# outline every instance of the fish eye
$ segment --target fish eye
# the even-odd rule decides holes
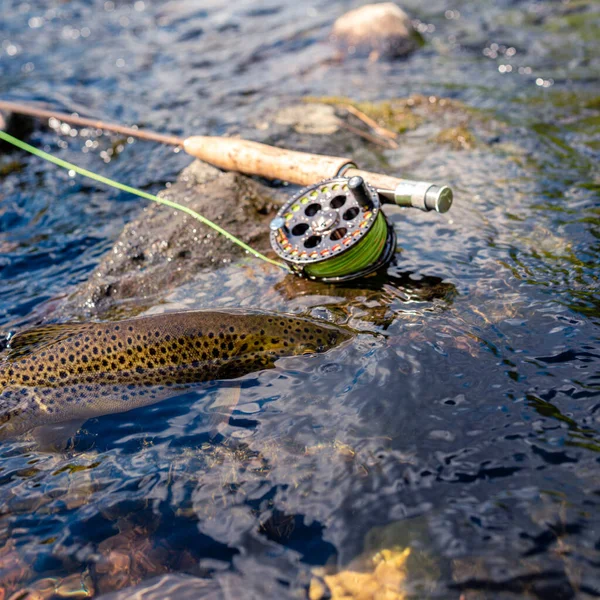
[[[302,355],[308,355],[315,354],[323,352],[328,348],[323,344],[314,344],[309,342],[303,344],[301,352]]]
[[[307,344],[302,347],[301,355],[308,355],[315,354],[319,350],[314,347],[310,345]]]
[[[302,342],[297,348],[297,354],[302,355],[306,355],[315,354],[317,351],[316,347],[311,343],[309,342]]]

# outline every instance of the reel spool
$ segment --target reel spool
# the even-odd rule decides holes
[[[396,248],[396,235],[381,208],[381,202],[377,191],[360,177],[336,177],[305,188],[295,195],[280,209],[270,225],[270,238],[273,249],[296,273],[307,278],[327,282],[342,282],[361,277],[377,270],[389,262]]]

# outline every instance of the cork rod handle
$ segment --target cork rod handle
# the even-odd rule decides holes
[[[340,170],[350,162],[347,158],[326,156],[288,150],[242,139],[204,136],[191,136],[184,141],[184,148],[187,153],[222,169],[240,172],[246,174],[257,175],[270,179],[278,179],[300,185],[307,186],[329,178],[335,177]]]
[[[401,206],[411,206],[427,211],[447,212],[452,202],[452,193],[446,186],[440,187],[430,183],[412,181],[360,170],[347,158],[321,155],[288,150],[242,139],[204,136],[193,136],[186,139],[182,145],[188,154],[225,170],[235,171],[250,175],[257,175],[270,179],[277,179],[304,186],[309,186],[342,173],[346,177],[360,176],[375,187],[384,201],[396,203]]]
[[[191,136],[184,141],[184,149],[188,154],[225,170],[235,171],[251,175],[257,175],[270,179],[277,179],[304,186],[312,185],[326,179],[334,178],[344,167],[349,167],[343,173],[345,177],[361,176],[377,189],[392,191],[407,180],[386,175],[361,170],[355,167],[350,159],[289,150],[242,139],[206,136]]]

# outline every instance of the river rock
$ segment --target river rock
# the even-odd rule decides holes
[[[145,302],[153,303],[157,298],[189,280],[204,269],[215,269],[245,254],[244,250],[190,216],[164,205],[152,204],[145,207],[137,218],[126,226],[110,252],[105,255],[88,280],[62,306],[63,312],[78,314],[99,314],[133,299],[141,305]],[[219,225],[257,250],[264,252],[269,250],[269,224],[282,200],[276,190],[237,173],[225,173],[205,163],[196,160],[182,172],[175,183],[158,195],[188,207]]]
[[[332,29],[331,40],[347,55],[368,56],[372,60],[383,58],[391,59],[408,55],[419,47],[422,43],[422,39],[419,33],[413,28],[410,18],[399,6],[392,2],[369,4],[348,12],[337,19]]]
[[[34,120],[30,117],[4,111],[0,111],[0,131],[3,131],[20,139],[25,139],[34,131]],[[0,141],[0,145],[1,149],[11,148],[13,147],[4,142]]]
[[[98,600],[228,600],[241,598],[245,600],[262,600],[266,598],[277,598],[282,600],[301,597],[279,583],[268,578],[260,577],[255,574],[243,578],[239,573],[229,571],[222,571],[209,578],[198,577],[183,573],[171,573],[148,579],[134,586],[110,593],[98,596]]]
[[[299,104],[285,107],[279,110],[273,118],[273,122],[278,125],[291,126],[295,132],[302,134],[319,135],[330,135],[337,132],[340,128],[340,120],[336,115],[334,106],[322,104]]]
[[[245,256],[244,251],[191,217],[167,207],[150,203],[142,206],[139,215],[126,226],[112,248],[102,258],[87,280],[79,285],[68,298],[57,299],[40,310],[40,320],[51,312],[53,320],[129,317],[163,302],[178,288],[188,283],[214,282],[210,274]],[[345,124],[344,109],[337,110],[337,104],[355,106],[385,127],[394,131],[423,127],[422,144],[413,143],[407,161],[422,160],[440,145],[429,140],[432,133],[466,122],[475,129],[478,138],[496,132],[497,127],[455,100],[413,95],[378,103],[357,103],[349,99],[324,99],[312,110],[313,102],[294,105],[259,115],[254,134],[245,136],[273,146],[320,154],[348,156],[365,170],[379,171],[394,153],[357,135],[356,129],[364,125],[359,119]],[[294,186],[269,187],[253,178],[231,172],[225,173],[203,162],[194,161],[182,172],[176,181],[159,194],[189,207],[220,225],[261,252],[271,252],[269,240],[269,224],[278,209],[298,188]],[[438,298],[450,303],[456,292],[437,278],[423,278],[416,282],[401,273],[398,277],[388,274],[386,281],[391,281],[399,297],[429,301]],[[306,294],[331,294],[327,285],[304,281],[291,276],[273,284],[273,293],[292,302]],[[355,287],[336,286],[336,292],[370,314],[370,307],[360,299],[354,300]],[[384,322],[391,313],[380,308],[372,314],[372,322]],[[393,173],[400,165],[397,160],[389,172]]]

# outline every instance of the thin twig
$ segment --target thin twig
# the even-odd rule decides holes
[[[379,138],[357,128],[345,122],[340,120],[340,125],[355,134],[369,141],[382,147],[390,149],[394,149],[398,147],[397,143],[392,140]]]
[[[362,121],[380,136],[393,140],[397,139],[397,134],[381,126],[369,116],[355,107],[349,104],[341,104],[340,106],[342,107]]]

